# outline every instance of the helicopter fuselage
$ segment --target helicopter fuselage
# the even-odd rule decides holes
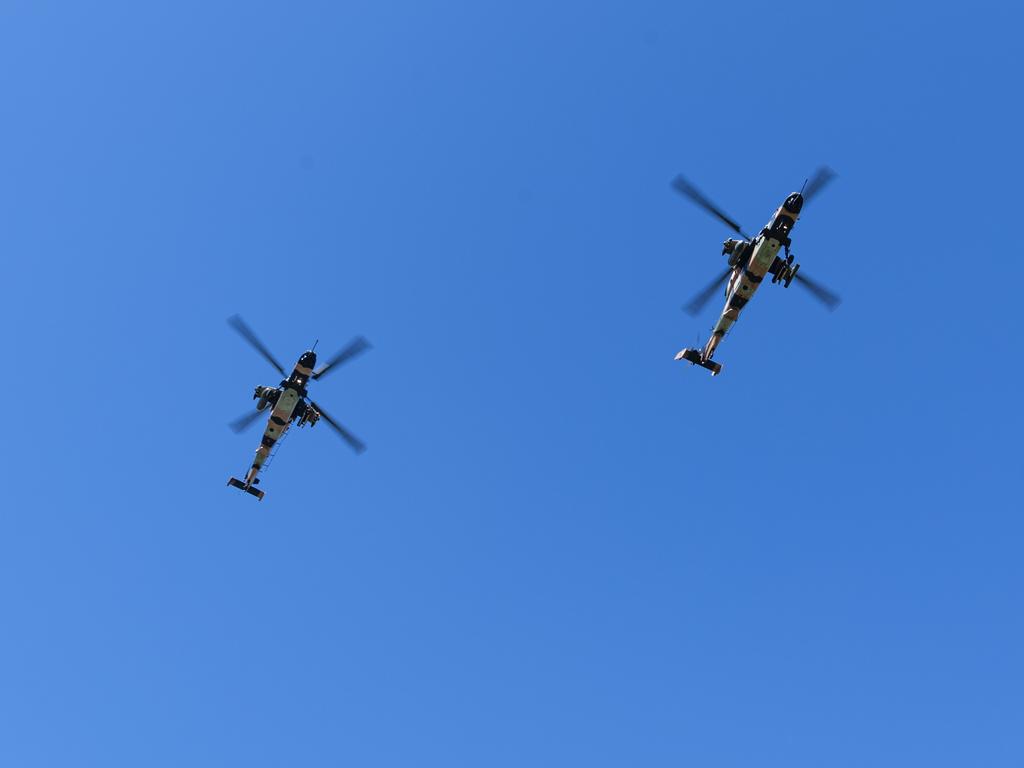
[[[774,264],[783,245],[788,242],[788,237],[771,228],[771,224],[754,239],[749,257],[735,267],[727,287],[725,305],[702,352],[704,359],[711,359],[717,346],[738,319],[741,311],[751,299]],[[772,222],[781,214],[777,213]]]
[[[676,355],[676,360],[683,359],[710,369],[716,376],[722,367],[711,360],[719,344],[738,319],[741,312],[756,292],[766,275],[791,279],[799,267],[791,268],[792,258],[782,259],[778,254],[780,249],[788,250],[790,243],[789,235],[798,218],[803,201],[800,193],[793,193],[777,210],[770,221],[752,241],[727,241],[727,247],[731,242],[734,249],[740,249],[741,257],[734,265],[726,287],[726,303],[703,350],[685,349]]]
[[[318,380],[371,347],[364,337],[356,337],[346,346],[317,368],[316,344],[300,356],[290,375],[239,315],[228,318],[228,323],[282,376],[287,376],[278,387],[256,386],[253,397],[257,401],[256,408],[228,425],[237,433],[256,423],[262,413],[269,408],[270,412],[261,442],[243,481],[231,476],[227,484],[262,500],[264,492],[255,487],[260,481],[258,476],[273,454],[274,449],[293,423],[300,427],[307,425],[312,427],[322,419],[357,453],[364,451],[366,446],[355,436],[330,416],[316,403],[308,399],[307,385],[312,380]]]
[[[259,472],[267,461],[276,442],[282,438],[289,427],[291,421],[295,414],[296,407],[301,400],[301,396],[295,389],[288,387],[283,387],[268,420],[260,445],[257,450],[252,464],[246,476],[245,482],[248,486],[253,484]]]
[[[728,255],[728,266],[682,308],[695,316],[721,286],[725,286],[726,302],[712,330],[711,336],[703,348],[684,348],[674,357],[708,369],[715,376],[723,367],[712,359],[717,347],[738,319],[741,312],[753,297],[766,275],[772,275],[772,283],[782,283],[787,289],[794,280],[832,311],[841,302],[840,297],[802,273],[790,250],[790,234],[798,219],[805,204],[823,189],[836,175],[828,166],[821,166],[804,184],[800,192],[791,193],[777,209],[767,225],[754,237],[749,236],[738,223],[680,174],[670,184],[680,194],[724,224],[742,239],[730,238],[724,242],[722,253]],[[784,259],[778,252],[784,250]]]
[[[283,437],[294,419],[300,418],[300,425],[306,423],[315,424],[318,415],[315,410],[307,405],[305,401],[306,393],[305,384],[309,381],[316,358],[312,352],[306,352],[299,360],[288,379],[282,381],[279,388],[257,387],[253,398],[261,401],[257,407],[261,410],[269,404],[273,405],[262,439],[244,481],[229,480],[229,484],[234,485],[262,499],[263,493],[253,487],[259,482],[258,475],[265,465],[278,441]]]

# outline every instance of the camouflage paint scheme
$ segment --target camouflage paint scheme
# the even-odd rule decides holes
[[[305,353],[294,368],[290,377],[281,384],[280,394],[268,420],[261,443],[256,452],[254,460],[245,479],[246,485],[252,485],[271,453],[276,442],[281,439],[289,427],[291,421],[296,414],[297,407],[306,394],[305,385],[312,373],[312,366],[316,364],[314,355],[311,362],[307,357],[313,353]]]
[[[253,397],[258,402],[255,409],[228,425],[236,432],[241,432],[260,418],[260,414],[270,406],[271,411],[261,442],[244,480],[230,477],[227,484],[262,500],[264,492],[255,487],[260,482],[258,475],[265,467],[276,445],[294,422],[297,427],[314,426],[322,419],[358,454],[367,448],[360,440],[323,411],[321,407],[307,397],[306,387],[310,380],[317,380],[368,349],[371,345],[359,335],[315,371],[317,356],[314,351],[316,344],[301,355],[290,375],[238,314],[228,318],[228,324],[236,331],[282,376],[287,376],[278,387],[256,386]]]
[[[790,241],[789,235],[798,218],[804,199],[799,193],[794,193],[779,207],[766,227],[750,242],[739,240],[727,240],[724,252],[731,253],[730,263],[736,262],[727,284],[725,305],[708,341],[703,350],[684,349],[676,355],[676,360],[682,359],[709,368],[713,375],[717,375],[722,366],[710,362],[720,342],[738,319],[740,313],[753,296],[766,275],[770,273],[778,280],[790,280],[796,271],[788,265],[792,262],[778,257],[779,248],[788,248]]]
[[[281,382],[279,389],[268,387],[257,387],[255,396],[261,400],[260,409],[273,401],[273,407],[259,447],[258,447],[252,464],[243,482],[230,477],[228,484],[245,491],[262,500],[264,493],[254,487],[258,482],[257,476],[268,460],[276,443],[284,436],[293,420],[299,417],[300,425],[308,422],[313,425],[320,415],[303,401],[307,394],[306,385],[313,373],[313,368],[316,364],[316,354],[308,350],[300,358],[288,379]],[[271,400],[276,395],[276,401]]]

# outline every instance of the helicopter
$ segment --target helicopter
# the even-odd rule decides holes
[[[256,452],[254,460],[243,481],[230,476],[227,484],[262,500],[265,492],[255,487],[260,481],[258,475],[270,456],[275,444],[282,438],[293,421],[298,427],[315,426],[321,418],[332,427],[342,439],[358,453],[365,451],[365,445],[336,421],[319,405],[307,397],[306,385],[311,380],[317,380],[371,347],[363,337],[357,337],[315,371],[317,357],[313,348],[302,353],[289,375],[239,315],[233,315],[227,322],[267,360],[284,378],[278,387],[256,386],[253,397],[257,402],[255,409],[230,423],[229,427],[238,434],[251,426],[265,410],[270,409],[270,414],[260,446]]]
[[[790,234],[805,204],[820,192],[836,175],[830,168],[822,166],[800,191],[790,194],[776,211],[767,225],[753,238],[743,232],[742,228],[681,175],[671,182],[674,189],[725,224],[743,239],[730,238],[724,241],[722,255],[728,256],[728,267],[691,300],[683,309],[695,316],[724,283],[726,303],[706,345],[701,349],[685,348],[675,355],[675,360],[683,360],[710,370],[713,377],[721,373],[722,365],[712,360],[718,345],[737,320],[741,311],[748,303],[766,275],[771,274],[771,282],[788,288],[794,280],[809,291],[831,311],[840,303],[840,297],[800,272],[800,264],[794,264],[794,256],[790,251]],[[786,257],[778,255],[781,248]]]

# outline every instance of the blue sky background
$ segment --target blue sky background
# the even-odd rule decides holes
[[[0,6],[0,241],[5,409],[0,526],[0,764],[12,766],[1019,766],[1024,760],[1024,620],[1022,612],[1019,306],[1021,12],[1010,3],[791,3],[55,2],[8,0]],[[672,361],[680,347],[704,342],[719,300],[695,321],[679,307],[721,267],[725,228],[672,193],[668,182],[683,171],[752,232],[823,162],[841,175],[805,212],[793,240],[804,271],[842,293],[844,304],[830,315],[802,292],[766,285],[719,351],[722,377]],[[317,337],[326,353],[363,333],[375,348],[311,393],[370,446],[359,458],[323,428],[291,434],[265,479],[262,504],[223,485],[248,465],[259,438],[225,429],[276,376],[223,322],[240,311],[288,366]]]

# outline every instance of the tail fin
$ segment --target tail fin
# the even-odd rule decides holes
[[[249,494],[254,496],[261,500],[263,499],[264,495],[263,491],[248,485],[241,481],[231,476],[228,481],[227,485],[237,488],[244,491]]]
[[[675,360],[685,360],[691,363],[705,368],[711,371],[713,376],[717,376],[722,369],[722,365],[709,359],[705,359],[700,350],[686,348],[677,353]]]

